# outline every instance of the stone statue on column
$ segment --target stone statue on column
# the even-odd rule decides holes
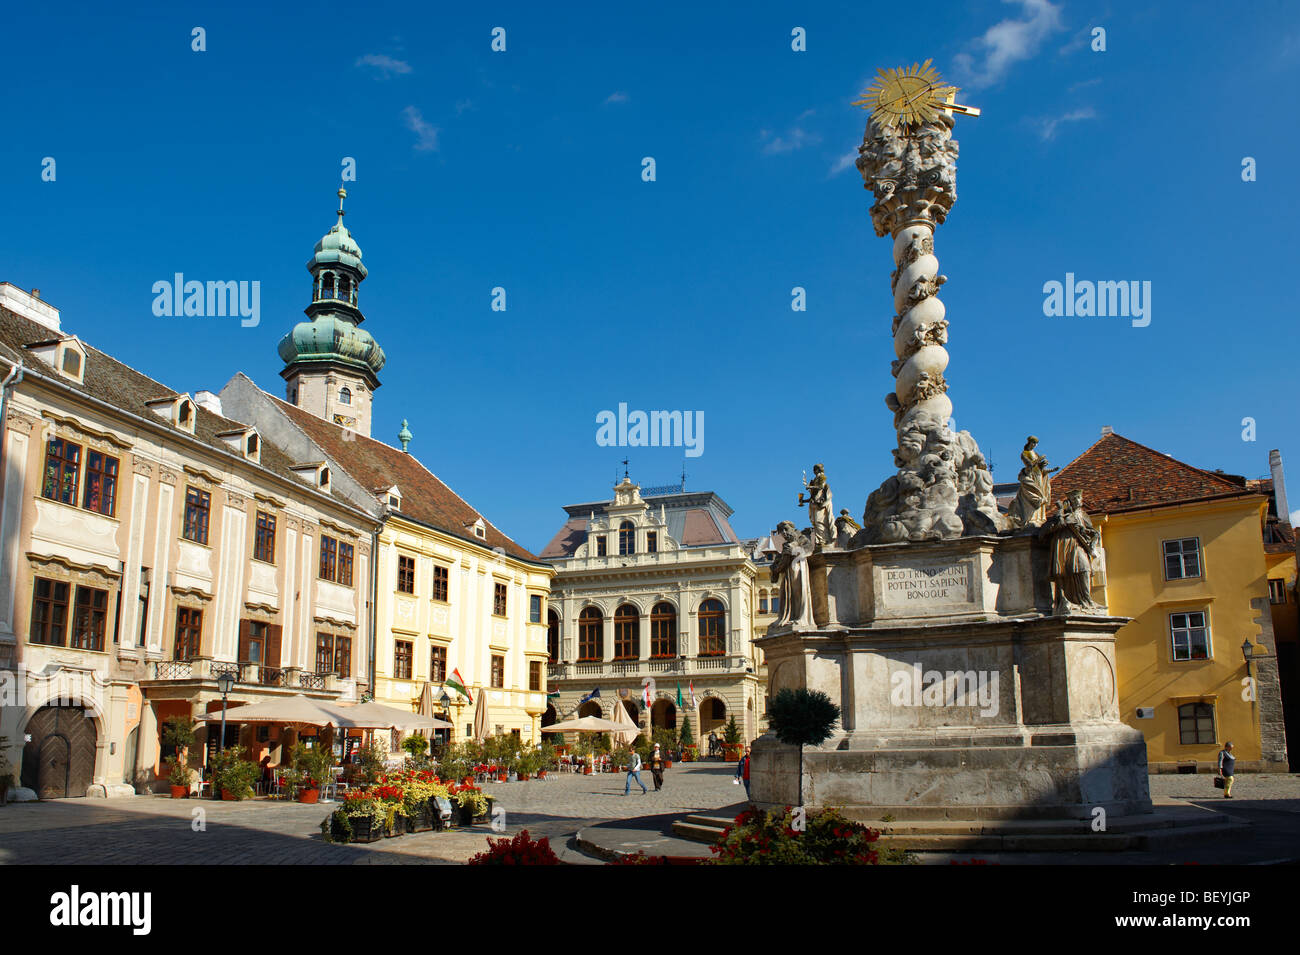
[[[1030,435],[1021,454],[1023,466],[1018,475],[1018,492],[1009,506],[1007,517],[1008,524],[1013,528],[1028,528],[1041,526],[1046,519],[1051,499],[1051,475],[1060,469],[1048,469],[1048,459],[1035,451],[1039,438]]]
[[[1097,558],[1100,533],[1096,530],[1082,506],[1082,491],[1074,490],[1058,505],[1058,513],[1044,523],[1038,533],[1051,539],[1050,575],[1054,593],[1054,613],[1080,612],[1093,614],[1103,613],[1104,609],[1091,599],[1092,562]]]
[[[803,481],[807,495],[806,500],[804,493],[799,493],[798,504],[802,506],[807,505],[809,509],[809,517],[815,545],[818,549],[834,543],[836,539],[836,531],[833,513],[831,492],[822,463],[814,464],[814,476],[812,481]]]
[[[958,144],[952,138],[953,116],[941,107],[914,124],[872,114],[856,165],[876,200],[870,211],[876,235],[893,237],[894,360],[891,369],[897,384],[884,400],[893,413],[898,443],[893,455],[898,472],[868,497],[860,539],[867,543],[949,539],[965,535],[997,533],[1005,524],[992,491],[992,475],[970,432],[950,430],[952,407],[945,376],[949,322],[937,293],[948,279],[939,273],[934,248],[934,229],[943,222],[956,199],[955,179]]]
[[[812,602],[808,558],[813,550],[813,540],[798,531],[790,521],[781,521],[774,532],[782,538],[781,550],[775,554],[770,572],[770,579],[777,583],[780,602],[780,616],[773,626],[782,627],[788,626],[797,629],[813,629],[815,625],[812,612]]]

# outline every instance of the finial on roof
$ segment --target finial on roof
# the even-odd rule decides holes
[[[338,215],[341,223],[343,217],[345,214],[343,207],[343,202],[347,195],[346,189],[341,186],[337,193],[339,200],[339,204]]]
[[[402,445],[402,450],[408,453],[408,446],[413,437],[408,427],[408,421],[404,418],[398,436],[399,441]]]

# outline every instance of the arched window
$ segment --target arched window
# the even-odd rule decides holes
[[[348,278],[345,276],[339,278],[337,297],[345,301],[350,299],[350,292],[351,284]]]
[[[640,635],[639,631],[640,617],[637,608],[631,605],[625,604],[616,609],[614,627],[614,660],[632,660],[638,658],[640,651]]]
[[[579,651],[578,658],[579,662],[599,661],[603,659],[603,615],[597,608],[589,607],[582,611],[579,617]]]
[[[661,602],[654,605],[651,615],[651,658],[670,658],[677,656],[677,616],[675,608],[667,602]]]
[[[352,394],[349,388],[345,386],[339,391],[339,403],[346,405],[350,405],[352,398]]]
[[[548,610],[548,629],[547,634],[549,662],[553,664],[558,662],[560,654],[560,616],[553,610]]]
[[[630,555],[635,553],[635,541],[636,529],[634,524],[630,521],[624,521],[620,523],[619,532],[619,555]]]
[[[725,654],[726,645],[725,632],[725,611],[721,602],[715,599],[708,599],[701,603],[697,614],[698,618],[699,656],[720,656]]]
[[[321,299],[331,299],[335,297],[335,278],[333,273],[327,272],[322,274]]]

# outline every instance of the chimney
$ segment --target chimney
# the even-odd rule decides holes
[[[40,299],[40,289],[34,289],[29,293],[7,282],[2,282],[0,286],[0,308],[4,308],[31,321],[35,322],[57,333],[61,333],[59,310]]]
[[[1114,433],[1113,427],[1108,425],[1102,427],[1101,432],[1102,437],[1110,435]]]
[[[1276,510],[1280,520],[1290,524],[1290,512],[1287,500],[1280,451],[1275,449],[1270,451],[1269,456],[1270,470],[1273,482],[1273,490]]]
[[[217,415],[222,417],[222,406],[220,397],[213,392],[204,390],[196,392],[194,398],[195,402],[200,406]]]

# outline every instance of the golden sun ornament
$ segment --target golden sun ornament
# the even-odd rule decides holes
[[[978,109],[954,103],[957,87],[945,84],[939,74],[932,66],[932,60],[928,59],[922,64],[914,64],[909,68],[880,69],[872,86],[853,103],[871,111],[872,119],[880,126],[917,126],[937,120],[940,111],[961,113],[978,117],[980,113]]]

